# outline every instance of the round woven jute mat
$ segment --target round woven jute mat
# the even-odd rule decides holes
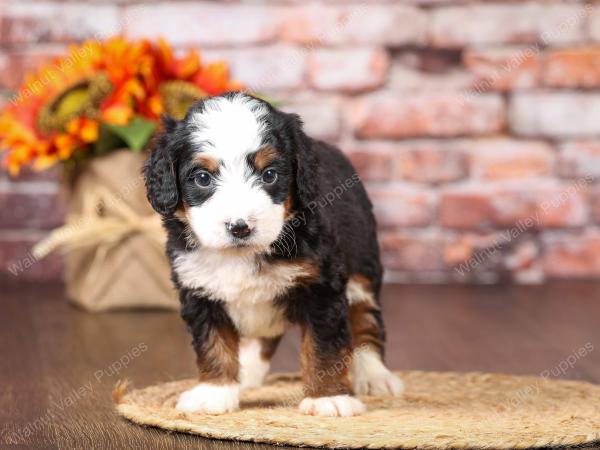
[[[262,388],[242,392],[240,411],[217,416],[180,412],[174,409],[179,394],[195,385],[195,380],[170,382],[129,392],[117,388],[115,399],[119,413],[135,423],[199,435],[203,437],[284,445],[336,448],[369,448],[373,449],[410,448],[445,449],[516,449],[577,445],[600,441],[600,386],[574,381],[549,381],[542,378],[491,374],[468,373],[399,372],[406,385],[404,396],[395,398],[375,397],[361,397],[369,410],[362,415],[348,418],[313,417],[301,414],[296,408],[303,396],[298,376],[288,374],[272,375]]]

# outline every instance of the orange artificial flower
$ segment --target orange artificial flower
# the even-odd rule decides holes
[[[120,125],[126,125],[131,119],[134,115],[134,111],[129,105],[120,103],[116,103],[102,110],[102,119],[106,122],[111,124]]]
[[[183,58],[174,62],[174,78],[183,80],[188,79],[200,71],[201,67],[201,62],[199,54],[195,50],[190,50],[188,54]]]
[[[229,75],[229,70],[227,64],[223,62],[210,63],[207,67],[201,70],[195,75],[194,80],[195,84],[203,90],[211,95],[217,95],[220,93],[228,91],[230,86]]]
[[[82,117],[71,120],[69,123],[68,122],[66,129],[68,133],[78,139],[82,142],[88,144],[97,141],[99,133],[99,125],[97,121],[92,120]]]
[[[78,152],[88,152],[93,156],[93,145],[100,137],[99,129],[102,122],[126,126],[135,116],[156,122],[165,110],[165,92],[175,92],[180,96],[168,97],[169,102],[182,102],[183,107],[196,97],[204,94],[217,95],[226,91],[243,89],[241,84],[230,80],[228,66],[222,62],[203,65],[200,54],[192,49],[182,57],[177,57],[166,41],[160,39],[155,43],[148,40],[131,41],[119,36],[101,42],[94,40],[69,47],[67,54],[26,77],[19,90],[0,114],[0,155],[0,159],[11,174],[17,174],[22,167],[31,166],[37,170],[43,170],[60,161],[70,160]]]

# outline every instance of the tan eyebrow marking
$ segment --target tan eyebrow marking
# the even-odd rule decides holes
[[[204,154],[199,154],[194,158],[195,162],[205,169],[211,172],[216,172],[219,166],[219,162],[214,158],[208,155]]]
[[[256,152],[254,158],[254,165],[258,170],[262,171],[272,163],[278,156],[278,153],[273,147],[269,146],[261,149]]]

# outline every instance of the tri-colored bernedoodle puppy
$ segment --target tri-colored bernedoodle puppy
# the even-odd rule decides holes
[[[364,404],[352,394],[400,395],[404,384],[383,365],[384,331],[379,301],[382,274],[373,210],[364,188],[349,161],[338,149],[305,135],[299,116],[281,112],[266,102],[241,92],[199,100],[181,121],[165,118],[163,130],[144,169],[149,202],[163,217],[168,236],[167,251],[172,267],[172,276],[182,303],[181,313],[193,337],[199,374],[197,386],[181,394],[176,407],[181,410],[218,414],[238,409],[240,388],[260,386],[269,369],[269,361],[286,329],[295,323],[302,328],[301,360],[305,398],[299,404],[303,413],[326,416],[350,416],[364,412]]]

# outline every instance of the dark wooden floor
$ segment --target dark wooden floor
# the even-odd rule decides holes
[[[268,446],[209,441],[181,434],[170,434],[129,424],[115,416],[110,398],[111,389],[119,379],[129,379],[138,387],[155,382],[194,376],[193,357],[184,327],[176,313],[154,312],[132,312],[89,314],[68,306],[60,285],[0,284],[0,448],[168,449],[179,448],[269,448]],[[580,348],[591,345],[595,349],[560,373],[559,377],[600,382],[600,284],[565,284],[538,287],[387,286],[384,293],[385,316],[388,329],[388,364],[395,369],[407,369],[499,372],[521,374],[539,374],[565,365]],[[297,369],[297,335],[291,334],[280,348],[274,362],[275,371]]]

